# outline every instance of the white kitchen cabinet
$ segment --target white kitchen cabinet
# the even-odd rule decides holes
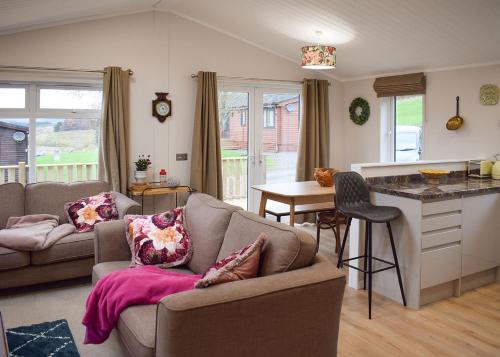
[[[500,193],[475,196],[464,197],[462,205],[463,227],[462,268],[462,276],[466,276],[494,268],[500,265]]]
[[[398,257],[401,268],[408,307],[418,309],[424,304],[459,294],[472,286],[477,286],[491,282],[483,276],[471,275],[476,273],[489,272],[500,266],[500,193],[493,193],[427,202],[381,193],[372,193],[372,201],[377,205],[399,206],[403,213],[402,217],[392,223]],[[399,288],[395,271],[390,270],[374,275],[374,291],[401,303]],[[375,256],[392,262],[392,255],[385,225],[374,225],[373,251]],[[466,286],[461,285],[463,276],[468,278]],[[363,244],[362,240],[357,244]]]

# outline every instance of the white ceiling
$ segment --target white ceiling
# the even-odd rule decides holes
[[[299,50],[302,45],[319,42],[337,46],[337,68],[329,72],[332,76],[343,79],[356,78],[380,74],[500,62],[500,0],[264,0],[0,0],[0,34],[9,33],[86,19],[143,11],[154,8],[165,11],[170,11],[248,42],[299,64]],[[314,33],[318,30],[324,32],[319,41]]]

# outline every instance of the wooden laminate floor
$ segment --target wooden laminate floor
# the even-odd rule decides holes
[[[379,356],[390,357],[428,356],[437,357],[445,356],[462,357],[474,356],[489,357],[500,357],[500,284],[492,284],[468,292],[457,298],[451,298],[427,305],[418,311],[408,309],[397,303],[374,293],[372,320],[368,320],[368,304],[366,291],[346,287],[342,310],[338,348],[338,357],[375,357]],[[334,252],[334,239],[331,230],[322,230],[321,236],[320,253],[337,263],[337,256]],[[315,236],[315,226],[304,225],[300,227]]]
[[[379,356],[417,356],[421,357],[428,356],[482,356],[500,357],[500,284],[492,284],[468,292],[459,297],[454,297],[425,306],[419,311],[407,309],[395,302],[374,293],[372,320],[367,319],[367,292],[347,288],[343,302],[338,349],[338,355],[342,357],[368,356],[372,357]]]

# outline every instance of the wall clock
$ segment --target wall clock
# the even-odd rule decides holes
[[[155,116],[162,124],[166,119],[167,117],[171,116],[172,111],[172,107],[171,100],[167,99],[168,93],[156,92],[157,98],[152,101],[152,115]]]

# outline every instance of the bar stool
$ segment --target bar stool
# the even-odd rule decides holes
[[[346,229],[341,246],[337,265],[339,269],[344,265],[362,272],[364,276],[364,288],[366,291],[366,279],[368,275],[368,289],[369,319],[371,319],[372,293],[372,274],[394,268],[396,269],[399,285],[404,306],[406,306],[405,296],[390,222],[400,217],[402,213],[400,209],[396,207],[371,205],[368,186],[362,176],[354,172],[342,172],[335,175],[336,199],[336,207],[346,218]],[[343,254],[351,222],[353,218],[366,221],[365,238],[365,250],[364,255],[348,259],[343,259]],[[372,256],[372,223],[385,223],[389,233],[390,242],[394,259],[394,263],[389,262]],[[350,260],[364,259],[364,270],[347,263]],[[389,265],[376,271],[372,269],[372,260],[376,260]]]

